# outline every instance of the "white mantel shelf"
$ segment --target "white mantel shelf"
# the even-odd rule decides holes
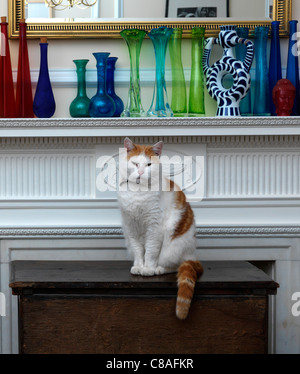
[[[287,136],[300,135],[300,117],[199,117],[195,118],[189,117],[176,117],[171,118],[61,118],[41,119],[37,118],[31,119],[0,119],[0,137],[71,137],[76,136],[80,137],[143,136],[277,136]]]

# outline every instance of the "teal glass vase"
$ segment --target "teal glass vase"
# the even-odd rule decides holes
[[[144,38],[147,33],[145,30],[131,29],[123,29],[120,34],[125,41],[127,45],[129,54],[130,64],[130,84],[128,94],[128,98],[126,106],[124,110],[121,114],[121,117],[145,117],[145,112],[142,105],[141,96],[140,82],[139,71],[139,61],[141,48]]]
[[[182,34],[182,28],[174,28],[173,33],[170,38],[169,43],[169,51],[171,64],[172,80],[172,87],[171,108],[173,112],[174,116],[185,116],[187,112],[187,104],[186,85],[182,62],[181,48]]]
[[[205,113],[204,88],[204,75],[202,63],[204,43],[205,29],[204,27],[194,27],[192,30],[192,35],[191,60],[192,58],[191,67],[191,73],[189,95],[188,116],[193,117],[203,116]]]
[[[89,60],[87,59],[81,59],[77,60],[72,60],[76,66],[77,82],[77,94],[76,98],[72,101],[70,105],[69,110],[71,117],[90,117],[89,110],[90,99],[88,97],[86,93],[86,66]]]
[[[270,116],[270,97],[268,72],[267,53],[267,43],[269,28],[268,26],[259,26],[255,28],[254,40],[255,54],[256,65],[255,84],[255,95],[253,109],[253,116]]]
[[[271,24],[271,45],[270,49],[269,70],[269,83],[270,105],[270,111],[272,116],[276,116],[276,108],[272,98],[272,91],[276,84],[282,77],[281,57],[280,46],[279,28],[280,22],[278,21],[273,21]]]
[[[110,53],[104,52],[98,52],[93,54],[96,60],[97,76],[97,91],[95,95],[91,99],[89,106],[89,112],[91,117],[112,117],[115,111],[115,104],[113,99],[107,94],[106,83],[107,60]]]
[[[250,116],[252,115],[251,94],[251,86],[248,92],[244,98],[240,101],[240,114],[243,116]],[[245,44],[240,43],[235,46],[236,58],[241,61],[244,61],[246,54],[247,48]],[[245,27],[238,27],[237,26],[236,31],[239,37],[246,39],[248,39],[249,32],[249,28]]]
[[[152,41],[154,47],[156,68],[155,73],[155,83],[153,97],[151,105],[147,113],[147,116],[152,117],[172,117],[173,113],[168,101],[168,97],[167,93],[165,77],[165,63],[166,51],[169,40],[173,32],[174,29],[163,26],[161,27],[152,29],[148,35]]]

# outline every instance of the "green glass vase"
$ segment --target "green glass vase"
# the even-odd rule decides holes
[[[181,44],[182,38],[182,28],[173,28],[173,33],[170,38],[169,43],[169,51],[171,64],[172,80],[172,87],[171,108],[173,112],[174,116],[185,116],[187,113],[187,104],[186,85],[182,62]]]
[[[73,60],[76,66],[77,80],[77,95],[75,99],[71,103],[69,109],[71,117],[90,117],[89,110],[90,99],[86,96],[86,66],[89,60],[87,59],[81,59],[79,60]]]
[[[203,53],[204,47],[204,43],[205,27],[193,27],[192,30],[192,48],[191,57],[192,61],[191,66],[191,74],[189,94],[188,116],[192,117],[203,116],[205,113],[204,88],[204,74],[202,64]]]
[[[131,29],[123,29],[120,34],[125,41],[127,45],[129,53],[130,63],[130,85],[128,95],[128,99],[127,104],[124,110],[121,114],[121,117],[144,117],[146,114],[143,108],[141,100],[140,80],[139,75],[139,60],[141,48],[144,38],[147,33],[145,30]]]

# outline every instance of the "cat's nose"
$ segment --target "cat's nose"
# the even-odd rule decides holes
[[[138,169],[138,174],[141,175],[145,172],[144,171],[143,169]]]

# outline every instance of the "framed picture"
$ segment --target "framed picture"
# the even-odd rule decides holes
[[[178,17],[183,18],[192,17],[219,18],[229,17],[229,0],[166,0],[166,9],[165,16],[171,18],[176,18]]]

